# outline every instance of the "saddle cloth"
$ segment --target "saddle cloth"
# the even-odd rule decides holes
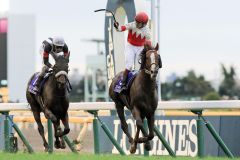
[[[28,87],[28,91],[34,94],[34,95],[38,95],[37,94],[35,90],[36,86],[36,82],[38,78],[40,73],[38,72],[34,74],[34,76],[31,81]],[[50,75],[51,74],[53,73],[46,73],[44,76],[43,80],[40,82],[40,88],[39,93],[41,94],[43,87],[46,81]]]
[[[137,75],[138,73],[138,71],[131,71],[128,73],[126,85],[127,91],[129,89],[133,81]],[[122,91],[122,76],[124,75],[121,75],[121,77],[117,82],[114,88],[114,92],[119,93]]]

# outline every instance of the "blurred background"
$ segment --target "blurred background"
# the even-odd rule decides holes
[[[73,87],[70,98],[72,102],[89,101],[108,101],[108,94],[106,62],[105,33],[105,15],[103,12],[95,13],[94,10],[106,7],[108,0],[89,1],[59,0],[53,0],[49,1],[45,0],[38,1],[26,0],[0,0],[0,102],[26,102],[25,93],[26,87],[28,80],[33,73],[40,70],[42,61],[39,51],[42,41],[50,37],[57,35],[63,36],[71,52],[69,77]],[[154,35],[160,44],[160,52],[163,63],[163,67],[160,71],[161,91],[161,100],[182,100],[239,99],[240,95],[240,86],[239,82],[240,68],[239,58],[240,48],[240,11],[238,7],[240,5],[240,1],[236,0],[206,0],[198,1],[184,0],[180,1],[176,0],[158,0],[154,7],[156,10],[153,23],[159,22],[160,26],[155,28],[156,31]],[[144,11],[148,13],[149,17],[153,17],[151,9],[151,0],[140,0],[144,2]],[[124,21],[127,23],[127,17]],[[111,0],[114,2],[118,0]]]

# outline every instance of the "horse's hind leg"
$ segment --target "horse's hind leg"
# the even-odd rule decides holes
[[[124,106],[120,105],[116,103],[116,108],[118,115],[119,118],[121,122],[121,127],[124,132],[127,136],[129,140],[129,143],[133,144],[131,143],[133,143],[133,139],[128,130],[128,125],[127,125],[124,113]]]
[[[47,151],[49,150],[49,146],[45,138],[44,133],[44,128],[41,122],[40,113],[39,111],[32,111],[33,113],[34,118],[38,126],[38,129],[39,133],[41,136],[44,143],[43,144],[46,152]]]

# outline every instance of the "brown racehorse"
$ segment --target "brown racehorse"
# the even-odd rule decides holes
[[[136,152],[137,143],[145,143],[144,146],[146,150],[151,150],[150,140],[152,140],[154,136],[154,130],[153,132],[154,122],[154,114],[158,104],[157,87],[156,82],[156,78],[158,71],[162,66],[161,58],[158,52],[158,43],[155,48],[151,47],[152,46],[145,45],[143,50],[140,55],[141,57],[141,67],[139,72],[135,78],[131,86],[123,93],[118,93],[114,92],[114,88],[116,84],[119,80],[121,78],[122,72],[118,73],[114,78],[110,86],[109,90],[109,94],[111,98],[115,103],[116,108],[119,118],[121,122],[121,127],[124,132],[127,136],[131,144],[130,151],[132,154]],[[124,110],[125,105],[131,112],[133,116],[136,121],[137,129],[136,134],[134,140],[128,130],[128,126],[125,119]],[[147,118],[148,126],[149,130],[149,134],[144,130],[143,123],[143,118]],[[142,131],[144,137],[139,137],[140,130]]]
[[[69,57],[58,56],[60,57],[56,57],[56,62],[54,66],[52,72],[54,72],[50,75],[43,88],[42,93],[40,96],[32,94],[27,88],[26,95],[27,100],[30,105],[35,120],[38,126],[38,130],[41,136],[44,143],[45,151],[49,151],[49,146],[45,138],[44,133],[44,128],[42,124],[40,116],[40,112],[43,112],[46,118],[51,120],[53,122],[55,135],[55,148],[64,148],[66,147],[62,136],[69,133],[70,129],[69,128],[68,115],[67,111],[69,106],[69,95],[67,90],[68,76],[68,67]],[[64,126],[64,131],[61,130],[60,125],[60,119]],[[28,87],[31,81],[35,74],[34,74],[28,83]]]

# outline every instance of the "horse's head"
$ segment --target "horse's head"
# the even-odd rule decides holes
[[[53,68],[53,73],[55,78],[57,82],[58,87],[61,88],[65,87],[65,85],[68,79],[68,69],[69,57],[59,56],[55,59],[56,61],[56,62]]]
[[[148,45],[145,45],[143,50],[141,54],[141,68],[139,69],[144,69],[146,73],[150,75],[152,80],[156,80],[155,79],[158,73],[159,68],[162,68],[162,63],[160,55],[158,53],[158,48],[159,50],[158,42],[155,48],[154,48]]]

